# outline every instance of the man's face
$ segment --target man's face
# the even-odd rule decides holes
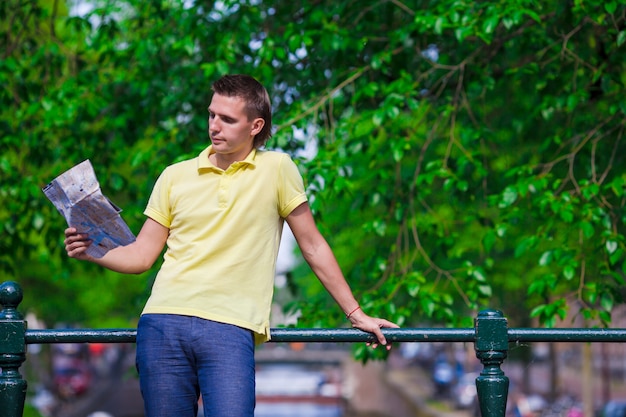
[[[244,100],[238,97],[230,97],[217,94],[214,94],[208,109],[209,113],[208,124],[208,132],[212,142],[213,148],[217,154],[227,156],[233,160],[243,160],[249,154],[253,147],[254,136],[259,133],[264,124],[263,119],[259,118],[249,120],[245,110],[245,104]]]

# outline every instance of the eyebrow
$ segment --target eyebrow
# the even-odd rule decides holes
[[[229,114],[221,113],[216,112],[211,110],[210,106],[206,108],[209,113],[211,113],[215,114],[221,117],[224,117],[232,119],[236,119],[235,117]]]
[[[207,108],[209,115],[213,114],[218,116],[224,121],[228,123],[234,123],[238,122],[238,118],[228,114],[222,114],[211,111],[210,107]]]

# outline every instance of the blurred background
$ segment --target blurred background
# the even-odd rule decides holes
[[[321,232],[327,237],[355,293],[368,314],[383,316],[405,327],[471,327],[475,315],[484,308],[502,309],[511,327],[624,327],[625,224],[626,7],[622,0],[511,0],[506,2],[465,2],[460,0],[6,0],[0,3],[0,279],[18,281],[26,293],[20,308],[29,317],[29,328],[134,328],[159,265],[139,276],[122,276],[66,257],[63,247],[64,220],[40,190],[61,173],[88,158],[92,162],[104,194],[123,209],[122,216],[136,234],[144,220],[143,210],[155,179],[168,164],[195,156],[208,144],[206,121],[211,82],[226,73],[248,73],[266,85],[274,103],[273,136],[267,148],[288,152],[297,161]],[[342,401],[317,404],[327,416],[335,412],[385,413],[369,402],[390,405],[372,393],[387,392],[379,385],[360,397],[357,381],[403,381],[412,389],[406,404],[447,404],[442,410],[472,412],[471,381],[476,371],[465,346],[399,345],[389,353],[362,345],[327,347],[348,359],[333,359],[335,365],[301,363],[288,370],[266,357],[258,362],[264,390],[282,376]],[[623,346],[595,344],[592,346],[515,346],[505,364],[512,380],[509,404],[525,404],[511,412],[597,414],[610,402],[626,399],[621,390],[624,362]],[[29,380],[29,412],[43,415],[88,415],[77,404],[105,404],[92,401],[105,385],[123,389],[105,401],[120,404],[134,385],[133,346],[30,346],[25,368]],[[299,256],[287,230],[277,273],[273,326],[342,327],[347,325],[343,315]],[[315,357],[312,348],[268,345],[258,350],[297,352],[302,358]],[[622,417],[619,403],[610,403],[611,417]],[[277,408],[265,415],[285,415]],[[392,410],[387,415],[401,416],[404,411]],[[399,368],[411,375],[405,382]],[[259,399],[259,414],[267,404]]]

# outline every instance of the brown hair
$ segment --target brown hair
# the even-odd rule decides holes
[[[264,119],[265,123],[262,129],[254,138],[254,147],[259,148],[264,145],[271,136],[272,121],[271,106],[269,95],[265,87],[254,78],[250,76],[241,74],[224,75],[212,84],[212,91],[217,94],[229,97],[241,97],[246,103],[245,109],[249,120],[256,118],[260,118]]]

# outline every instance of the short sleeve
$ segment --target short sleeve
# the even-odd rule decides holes
[[[170,191],[170,182],[167,168],[158,178],[154,186],[146,208],[144,211],[144,215],[151,218],[160,224],[170,229],[172,219],[171,218]]]
[[[278,189],[279,213],[281,217],[285,218],[296,208],[303,203],[307,201],[302,177],[297,167],[293,161],[288,155],[284,154],[279,167],[279,184]]]

